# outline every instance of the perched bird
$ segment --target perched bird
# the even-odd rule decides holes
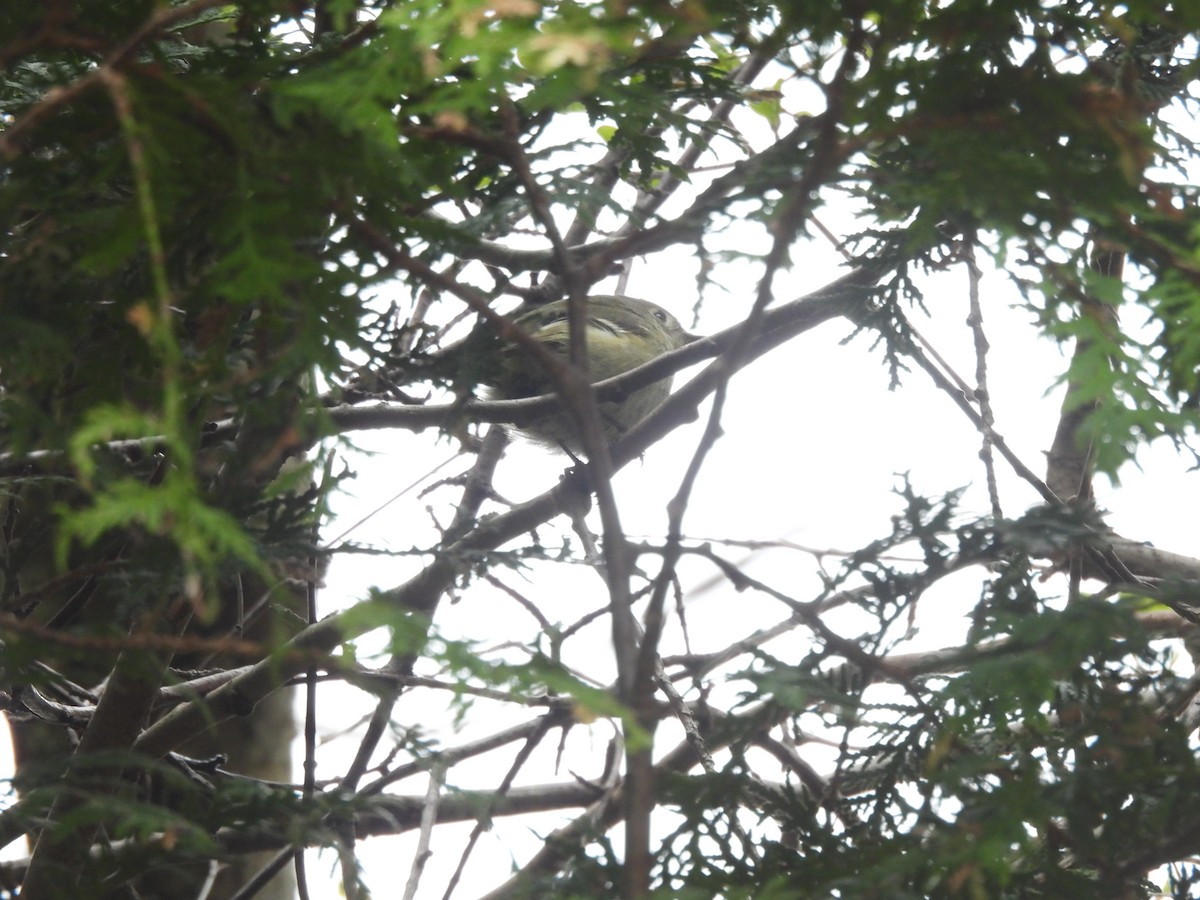
[[[587,359],[593,383],[619,375],[694,340],[671,314],[654,303],[626,296],[594,296],[587,299],[586,327]],[[553,393],[554,381],[532,355],[513,341],[502,346],[497,374],[490,379],[493,399],[515,399]],[[601,402],[598,409],[606,437],[612,442],[662,403],[670,393],[670,376],[617,400]],[[569,359],[568,302],[561,300],[537,307],[514,320],[538,343],[565,361]],[[520,428],[521,433],[533,441],[572,452],[583,450],[578,428],[569,413],[558,412]]]

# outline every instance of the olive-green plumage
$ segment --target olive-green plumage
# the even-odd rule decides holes
[[[598,296],[588,298],[585,335],[591,380],[597,382],[619,375],[689,342],[693,338],[670,313],[655,304],[637,298],[618,296]],[[554,392],[553,382],[538,361],[512,342],[502,348],[498,375],[493,380],[493,396],[497,399],[516,399]],[[610,441],[615,440],[664,401],[670,392],[670,377],[634,391],[621,400],[602,402],[599,407],[605,434]],[[569,359],[568,303],[564,299],[538,307],[516,318],[516,324],[527,330],[533,339],[565,361]],[[520,429],[527,439],[576,452],[582,449],[578,430],[569,413],[556,413]]]

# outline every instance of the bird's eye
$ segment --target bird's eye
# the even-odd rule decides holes
[[[668,322],[669,317],[666,311],[661,309],[654,309],[653,314],[658,320],[664,324]]]

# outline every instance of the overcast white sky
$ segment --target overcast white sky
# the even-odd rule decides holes
[[[899,502],[892,492],[906,472],[915,488],[930,495],[966,487],[961,509],[972,516],[988,511],[978,434],[956,406],[917,370],[905,377],[902,387],[889,393],[887,370],[867,335],[841,347],[850,328],[839,320],[803,335],[735,377],[724,419],[725,431],[701,476],[684,525],[691,539],[786,540],[815,549],[852,550],[888,533]],[[1036,339],[1031,319],[1003,274],[989,271],[982,287],[987,332],[993,348],[988,362],[998,430],[1034,471],[1041,473],[1058,414],[1060,391],[1046,392],[1066,363],[1056,345]],[[1180,552],[1191,553],[1194,539],[1184,517],[1198,499],[1196,481],[1166,444],[1147,451],[1145,472],[1127,466],[1119,491],[1102,480],[1096,490],[1119,532]],[[699,436],[704,419],[675,433],[617,476],[615,488],[627,533],[658,541],[665,530],[665,508]],[[355,521],[418,473],[452,455],[453,448],[426,435],[372,434],[359,441],[379,454],[356,464],[360,479],[336,508],[345,521]],[[693,650],[716,649],[786,616],[777,603],[720,585],[685,600]],[[974,371],[973,343],[967,329],[967,275],[962,267],[928,281],[928,319],[914,312],[918,327],[968,382]],[[478,586],[439,611],[438,622],[446,634],[504,644],[529,639],[535,624],[518,606],[491,590]],[[471,898],[490,885],[540,846],[540,835],[565,822],[567,816],[542,816],[535,825],[500,822],[473,853],[471,873],[457,895]],[[600,579],[582,566],[535,566],[528,579],[502,575],[562,623],[604,603]],[[923,598],[910,650],[944,646],[961,640],[967,611],[978,598],[978,572],[949,579]],[[370,586],[394,586],[414,571],[418,562],[377,557],[335,560],[323,598],[326,608],[362,598]],[[501,464],[495,482],[501,496],[519,502],[552,487],[567,461],[534,445],[516,442]],[[686,321],[694,298],[686,255],[655,259],[635,268],[628,293],[658,301]],[[455,488],[422,500],[413,492],[363,526],[372,541],[398,551],[431,539],[425,505],[458,495]],[[756,555],[745,564],[749,573],[803,600],[820,593],[814,558],[803,552],[776,550]],[[363,857],[371,884],[394,885],[411,860],[415,836],[366,842]],[[470,830],[466,826],[437,833],[420,896],[439,897]],[[800,259],[782,283],[781,302],[812,291],[836,276],[836,266]],[[338,732],[369,712],[370,698],[326,695],[320,718],[323,733]],[[569,662],[584,660],[601,683],[613,677],[606,622],[592,629],[588,652],[569,644]],[[709,333],[735,321],[751,300],[750,277],[744,295],[707,303],[697,331]],[[997,462],[1005,514],[1015,516],[1039,501],[1035,491]],[[456,734],[444,724],[439,735],[451,746],[517,721],[508,710]],[[594,762],[612,730],[604,722],[571,735],[584,760]],[[397,719],[427,728],[448,714],[413,699],[398,706]],[[785,659],[805,655],[805,634],[797,630],[768,648]],[[710,581],[713,568],[690,560],[681,567],[685,589]],[[477,787],[495,786],[511,754],[478,769]],[[545,780],[552,771],[553,740],[525,774]],[[673,626],[664,638],[664,654],[681,651],[679,630]],[[420,794],[425,784],[418,780],[399,789]],[[741,559],[747,551],[724,547],[726,558]],[[542,542],[555,546],[554,531],[543,529]],[[671,747],[670,728],[663,728],[661,747]],[[759,773],[769,779],[781,777],[777,767]],[[326,773],[340,771],[331,754]]]
[[[965,487],[961,508],[967,516],[989,510],[977,432],[952,402],[915,369],[894,392],[882,357],[867,334],[841,346],[851,327],[837,320],[801,336],[735,376],[723,419],[724,431],[697,484],[683,529],[691,539],[786,540],[815,549],[853,550],[887,533],[900,501],[891,493],[906,472],[916,490],[930,496]],[[1067,363],[1058,346],[1037,338],[1032,316],[1007,278],[982,259],[984,323],[992,348],[987,361],[996,427],[1031,470],[1041,475],[1060,409],[1061,391],[1052,387]],[[1142,453],[1143,469],[1127,465],[1119,489],[1100,478],[1096,497],[1119,533],[1179,552],[1193,554],[1195,540],[1188,513],[1200,500],[1200,485],[1168,443],[1162,442]],[[723,264],[714,277],[726,290],[708,289],[698,322],[692,322],[698,261],[683,247],[634,264],[626,293],[659,302],[698,333],[712,333],[740,320],[752,302],[760,268],[750,262]],[[617,475],[614,485],[627,534],[658,542],[666,527],[666,509],[703,428],[706,406],[699,421],[676,432]],[[377,455],[354,461],[360,478],[335,506],[340,521],[356,522],[410,481],[454,455],[450,442],[423,435],[372,433],[356,440]],[[692,650],[713,650],[786,617],[779,604],[722,584],[696,592],[716,575],[711,566],[687,559],[681,567]],[[929,315],[912,309],[913,323],[969,384],[976,368],[972,337],[967,327],[968,279],[965,266],[920,279]],[[442,633],[490,642],[501,656],[509,643],[532,640],[537,623],[498,591],[476,586],[437,614]],[[541,846],[541,836],[572,818],[568,814],[499,821],[479,844],[456,896],[471,897],[494,885]],[[563,624],[605,603],[606,593],[596,574],[577,564],[534,566],[526,578],[501,575]],[[923,598],[909,650],[951,645],[962,639],[966,613],[978,598],[979,573],[967,572],[947,580]],[[433,542],[427,505],[445,522],[458,489],[450,487],[425,499],[412,492],[369,521],[356,537],[396,551]],[[326,611],[362,598],[371,586],[395,586],[419,568],[420,560],[360,557],[335,560],[321,601]],[[570,462],[537,446],[516,441],[499,467],[494,483],[502,497],[519,502],[549,489]],[[822,590],[814,557],[794,550],[748,551],[720,547],[727,559],[743,559],[748,573],[802,600]],[[474,716],[469,728],[455,733],[441,698],[411,696],[397,705],[396,720],[417,725],[452,746],[525,719],[509,709]],[[775,282],[777,303],[808,294],[842,274],[841,257],[820,237],[795,249],[792,268]],[[362,856],[368,882],[383,896],[396,896],[412,859],[416,836],[367,841]],[[440,897],[463,848],[470,825],[437,830],[419,897]],[[614,675],[606,620],[567,646],[565,658],[604,684]],[[321,709],[321,732],[337,734],[370,712],[371,698],[343,690],[325,692]],[[559,777],[570,777],[573,765],[594,766],[613,730],[604,722],[572,731]],[[1016,516],[1041,499],[997,457],[1001,501],[1006,515]],[[746,222],[706,241],[708,249],[766,250],[762,228]],[[822,223],[841,237],[863,226],[845,204],[821,211]],[[494,788],[512,756],[512,749],[474,768],[479,780],[459,786]],[[518,783],[549,780],[553,772],[556,737],[528,765]],[[807,650],[804,631],[794,631],[767,648],[782,658],[801,658]],[[324,752],[327,776],[338,773],[357,742],[343,737]],[[759,148],[771,139],[760,119],[747,112],[735,121]],[[552,548],[563,533],[576,550],[578,543],[562,519],[538,534]],[[820,108],[818,98],[790,95],[785,108],[794,113]],[[677,624],[664,635],[663,655],[683,650]],[[422,793],[426,783],[420,779],[398,786],[403,793]],[[820,767],[822,750],[806,746],[804,755]],[[769,781],[782,775],[770,761],[760,774]],[[659,747],[673,746],[673,732],[663,727]],[[337,897],[336,872],[321,897]],[[334,867],[334,854],[324,853],[316,866]],[[463,458],[436,477],[466,468]],[[833,554],[823,564],[834,571],[841,561]],[[595,778],[600,772],[580,767],[578,775]],[[596,285],[596,294],[613,291],[609,282]]]

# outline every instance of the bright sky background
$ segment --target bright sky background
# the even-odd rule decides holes
[[[817,550],[853,550],[887,533],[900,501],[891,493],[906,472],[915,490],[931,495],[966,487],[961,509],[972,516],[989,510],[977,432],[955,405],[916,370],[890,393],[886,367],[866,334],[840,347],[851,326],[836,320],[801,336],[736,376],[723,420],[725,431],[704,469],[684,523],[690,539],[784,540]],[[989,371],[997,428],[1031,469],[1040,474],[1057,419],[1062,392],[1045,392],[1065,366],[1064,356],[1051,342],[1035,341],[1031,318],[1003,273],[987,272],[982,288],[985,325],[991,345]],[[1144,452],[1145,472],[1128,465],[1119,491],[1100,479],[1096,493],[1118,532],[1179,552],[1192,553],[1194,538],[1182,518],[1199,501],[1197,483],[1167,444]],[[623,523],[630,537],[659,541],[665,529],[665,510],[704,425],[701,420],[676,432],[616,476],[615,488]],[[787,616],[780,605],[749,592],[737,595],[725,582],[697,593],[688,590],[713,579],[713,567],[692,559],[681,566],[692,647],[697,652],[717,649]],[[341,521],[356,521],[413,477],[454,453],[427,435],[362,434],[357,442],[378,455],[355,462],[360,478],[336,507]],[[967,319],[967,274],[963,267],[928,280],[927,303],[932,319],[913,311],[914,324],[969,383],[975,366]],[[473,853],[468,876],[454,896],[471,897],[498,883],[514,860],[519,864],[541,846],[540,836],[570,819],[566,813],[498,822]],[[438,625],[448,636],[488,637],[496,647],[527,638],[536,625],[517,605],[483,586],[468,590],[459,604],[439,609]],[[600,578],[580,565],[537,566],[528,580],[501,575],[564,623],[605,602]],[[964,572],[933,588],[919,604],[918,629],[904,651],[958,643],[966,628],[965,614],[978,598],[979,572]],[[370,586],[391,587],[416,570],[412,560],[346,557],[333,562],[322,601],[327,609],[363,597]],[[812,555],[792,550],[750,551],[718,547],[727,559],[745,559],[746,572],[802,600],[820,592]],[[511,446],[494,480],[500,495],[518,503],[553,486],[568,460],[518,441]],[[662,303],[686,323],[694,297],[687,255],[637,265],[627,292]],[[430,502],[413,492],[364,525],[363,536],[397,551],[422,542]],[[408,873],[416,837],[367,840],[361,851],[368,882],[387,896]],[[439,897],[469,833],[469,825],[438,829],[419,897]],[[782,302],[809,293],[838,275],[835,263],[798,258],[777,296]],[[325,694],[320,718],[322,734],[338,733],[369,713],[371,698]],[[751,299],[752,274],[743,295],[707,303],[696,331],[709,334],[735,321]],[[998,458],[997,471],[1005,514],[1015,517],[1041,499]],[[568,644],[568,660],[589,659],[597,678],[613,677],[607,620],[592,629],[590,653]],[[437,732],[449,747],[525,719],[510,711],[479,718],[458,735],[446,727]],[[574,729],[570,741],[593,766],[612,731],[608,724]],[[414,696],[397,706],[396,719],[428,728],[447,711],[427,707]],[[521,782],[552,780],[553,739],[524,771]],[[783,658],[804,656],[806,633],[797,629],[767,647]],[[511,748],[467,786],[494,787],[516,748]],[[354,742],[343,739],[328,748],[326,775],[337,774]],[[802,753],[824,771],[833,770],[834,752],[806,746]],[[664,639],[663,655],[681,650],[679,629],[674,622]],[[659,733],[659,748],[674,746],[674,731],[666,726]],[[398,786],[406,794],[424,792],[423,778]],[[770,761],[759,774],[771,781],[783,775]],[[824,564],[835,572],[841,559],[830,554]],[[542,541],[554,547],[553,531],[541,529]],[[437,476],[465,468],[465,458]],[[572,771],[570,754],[560,778]],[[334,864],[331,852],[317,866]],[[332,882],[325,897],[339,896]]]
[[[889,392],[889,372],[867,333],[842,346],[852,327],[836,320],[800,336],[735,376],[722,420],[724,433],[710,456],[690,502],[683,531],[692,540],[786,541],[816,550],[851,551],[887,534],[900,502],[892,493],[906,473],[915,491],[933,497],[963,487],[962,513],[983,516],[989,510],[977,431],[953,403],[916,368]],[[1058,345],[1037,338],[1033,318],[1010,281],[981,255],[984,324],[991,347],[987,367],[997,430],[1033,472],[1043,474],[1063,395],[1054,385],[1067,363]],[[1143,469],[1126,465],[1118,488],[1098,478],[1096,496],[1117,532],[1179,553],[1196,553],[1186,513],[1200,503],[1200,485],[1170,445],[1162,441],[1141,454]],[[696,333],[713,333],[741,320],[753,300],[761,267],[744,261],[719,267],[696,320],[692,320],[698,263],[690,248],[677,248],[634,263],[626,292],[662,304]],[[355,444],[375,455],[352,460],[359,478],[334,506],[339,518],[326,532],[334,535],[456,452],[449,440],[398,432],[356,435]],[[693,651],[715,650],[787,617],[780,604],[749,592],[738,594],[709,565],[692,558],[680,566]],[[625,531],[658,543],[666,528],[666,508],[703,429],[708,405],[697,422],[678,430],[616,476],[614,486]],[[965,381],[974,383],[975,357],[968,315],[968,275],[963,265],[919,279],[929,315],[911,309],[912,322]],[[542,846],[542,836],[575,817],[570,812],[499,820],[477,845],[455,897],[473,897],[501,881]],[[456,605],[442,604],[436,622],[445,636],[481,639],[487,656],[504,655],[507,643],[531,640],[537,626],[529,615],[494,589],[476,584]],[[581,565],[547,564],[533,567],[526,579],[500,571],[499,575],[563,624],[607,602],[599,576]],[[978,599],[980,573],[969,571],[944,580],[920,601],[915,633],[901,651],[950,646],[962,640],[968,611]],[[369,520],[355,537],[397,551],[434,542],[427,505],[445,522],[459,489],[452,486],[425,498],[412,491]],[[394,717],[454,746],[527,719],[528,712],[506,708],[489,715],[480,703],[464,730],[454,731],[443,698],[415,692],[399,702]],[[325,612],[363,598],[370,587],[396,586],[420,568],[413,558],[342,557],[332,564],[321,601]],[[745,571],[798,599],[810,599],[822,590],[813,555],[795,550],[750,551],[716,545],[727,559],[742,560]],[[501,496],[519,503],[552,487],[570,461],[519,440],[510,446],[493,482]],[[784,303],[818,289],[843,273],[842,259],[823,237],[795,247],[792,268],[776,280],[776,301]],[[365,878],[379,896],[401,896],[418,836],[367,840],[360,848]],[[438,827],[418,897],[440,898],[471,830],[469,825]],[[613,728],[603,721],[571,731],[559,778],[592,777]],[[371,713],[372,697],[337,688],[322,694],[320,733],[338,735]],[[607,618],[565,648],[568,663],[584,661],[601,684],[614,678]],[[996,455],[997,473],[1005,515],[1017,517],[1041,498]],[[751,223],[736,224],[705,241],[710,250],[766,251],[763,229]],[[518,748],[514,747],[455,773],[462,787],[494,788]],[[516,783],[553,781],[556,735],[540,747]],[[844,202],[820,211],[822,224],[842,238],[864,226]],[[357,741],[344,737],[322,750],[319,777],[337,776]],[[805,630],[799,628],[765,648],[783,658],[801,659],[808,649]],[[310,877],[329,872],[321,898],[340,897],[334,853],[315,856]],[[772,139],[761,118],[747,111],[734,121],[759,149]],[[821,771],[833,770],[834,750],[806,744],[801,753]],[[548,548],[564,533],[578,552],[578,541],[561,518],[538,533]],[[819,98],[790,93],[784,107],[792,114],[821,108]],[[675,619],[664,636],[662,655],[683,651]],[[656,736],[660,751],[672,747],[681,733],[668,722]],[[435,480],[465,470],[471,460],[463,457],[437,473]],[[393,789],[420,795],[428,782],[418,777]],[[766,760],[759,774],[769,781],[783,777],[776,763]],[[856,634],[849,619],[832,618],[843,634]],[[614,291],[612,280],[595,285],[595,294]],[[832,553],[822,560],[834,572],[841,558]],[[1062,581],[1046,584],[1046,592],[1066,593]]]

